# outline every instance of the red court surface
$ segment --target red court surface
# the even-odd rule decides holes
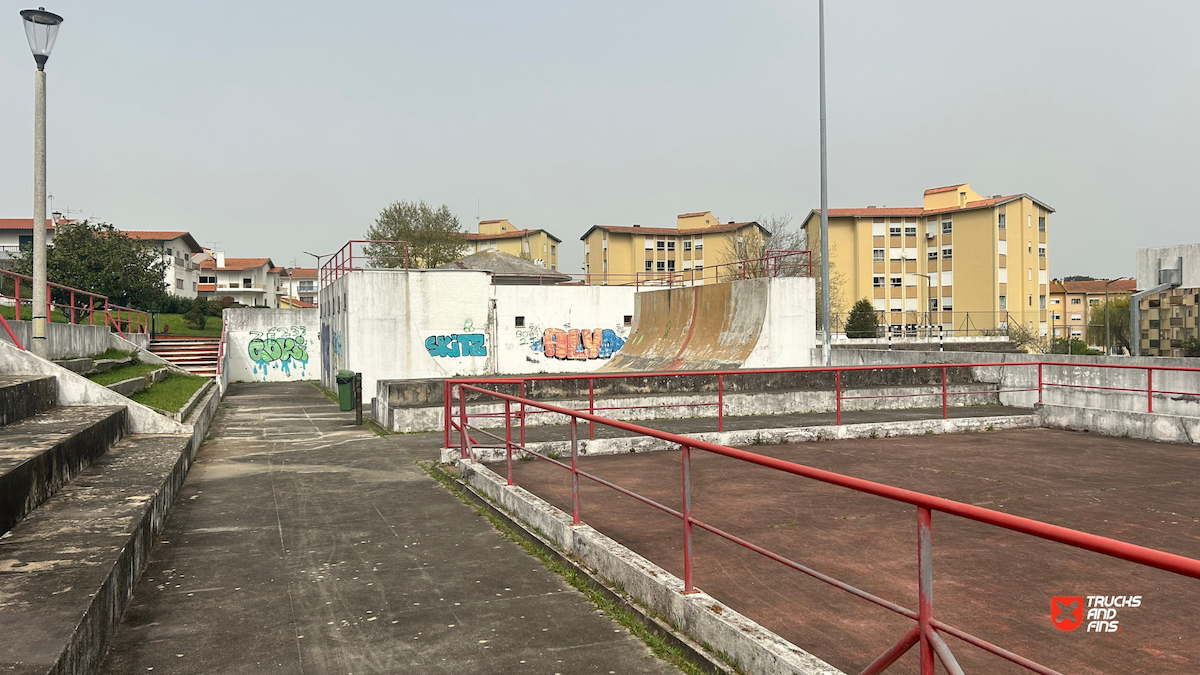
[[[1119,673],[1200,674],[1200,581],[935,512],[933,516],[934,617],[1065,674]],[[1200,452],[1190,447],[1043,429],[748,447],[750,451],[1200,559]],[[692,451],[694,517],[912,610],[917,606],[916,508],[704,452]],[[857,673],[896,641],[914,622],[698,529],[694,543],[696,586],[847,673]],[[683,575],[682,521],[581,478],[581,519],[678,576]],[[581,468],[674,508],[681,508],[681,453],[670,452],[580,458]],[[1116,610],[1120,632],[1087,632],[1087,622],[1073,632],[1058,631],[1051,619],[1052,596],[1142,596],[1140,607]],[[516,483],[571,512],[570,473],[537,459],[513,463]],[[946,635],[947,642],[967,673],[1025,673],[1029,671]],[[887,672],[918,673],[915,647]]]

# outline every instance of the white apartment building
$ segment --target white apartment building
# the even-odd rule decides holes
[[[205,252],[191,234],[185,231],[123,231],[128,237],[149,242],[161,249],[163,259],[169,263],[164,275],[168,293],[181,297],[194,298],[198,296],[200,276],[200,264],[194,261],[194,255]]]
[[[282,268],[276,267],[270,258],[226,258],[222,251],[212,252],[212,257],[201,261],[198,290],[200,296],[218,299],[228,297],[243,305],[276,308],[280,307],[279,298],[285,295],[281,279]]]

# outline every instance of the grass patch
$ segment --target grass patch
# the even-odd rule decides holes
[[[222,318],[209,316],[203,330],[198,331],[188,326],[181,314],[164,314],[158,314],[157,327],[158,332],[173,335],[187,335],[219,337],[222,333]],[[169,327],[168,333],[163,327]]]
[[[210,378],[191,375],[182,375],[173,372],[164,380],[133,395],[131,400],[168,412],[178,412],[191,398]]]
[[[68,318],[60,309],[56,308],[51,311],[50,320],[54,323],[68,323]],[[4,306],[0,305],[0,316],[2,316],[7,320],[14,320],[15,314],[15,308],[11,306]],[[21,315],[20,320],[28,321],[32,320],[32,308],[24,305],[21,309]],[[81,311],[77,310],[76,317],[76,322],[87,323],[86,310]],[[98,313],[95,319],[97,325],[103,325],[103,313]]]
[[[105,386],[128,379],[146,375],[165,366],[159,364],[139,363],[134,363],[118,367],[106,372],[95,374],[89,377],[92,381]]]
[[[109,348],[103,353],[89,357],[95,360],[119,360],[124,359],[132,355],[134,352],[121,350],[114,348]]]
[[[490,522],[502,538],[517,544],[529,555],[540,561],[548,570],[561,577],[608,617],[627,629],[646,644],[655,656],[669,663],[688,675],[704,675],[707,671],[694,662],[689,654],[649,629],[636,614],[610,598],[594,586],[591,581],[576,570],[560,562],[534,543],[522,536],[489,511],[460,492],[458,487],[445,473],[434,467],[432,462],[417,462],[432,478],[440,483],[461,501]]]

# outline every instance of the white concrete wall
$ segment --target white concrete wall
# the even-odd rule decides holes
[[[781,277],[769,279],[766,317],[757,345],[742,367],[750,369],[759,368],[798,367],[812,365],[812,354],[816,344],[815,335],[815,280],[809,277]]]
[[[496,373],[506,374],[590,372],[607,363],[628,337],[630,329],[624,322],[624,317],[633,315],[635,288],[625,286],[538,286],[505,285],[493,287],[496,306]],[[602,331],[599,350],[593,355],[582,349],[564,359],[547,353],[545,347],[547,332],[560,331],[569,337],[571,331]],[[524,317],[524,327],[516,327],[516,317]],[[557,354],[552,345],[550,354]]]
[[[111,347],[126,349],[125,345],[118,343],[119,338],[107,326],[81,324],[47,323],[47,342],[49,349],[49,358],[53,360],[94,356],[104,352]],[[32,321],[7,321],[24,348],[29,349],[32,338]],[[148,334],[126,334],[127,339],[136,344],[128,346],[131,350],[135,346],[144,347],[148,345]],[[12,344],[7,332],[0,328],[0,339]]]
[[[1200,243],[1193,243],[1151,248],[1137,249],[1137,278],[1139,291],[1158,286],[1158,271],[1160,267],[1164,269],[1175,269],[1179,258],[1183,257],[1183,271],[1182,288],[1200,288]]]
[[[224,329],[226,338],[227,371],[230,382],[247,382],[315,380],[320,377],[322,370],[321,322],[316,309],[274,309],[232,308],[223,310]]]

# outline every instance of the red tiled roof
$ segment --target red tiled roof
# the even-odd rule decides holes
[[[711,234],[732,231],[753,225],[765,230],[761,225],[753,221],[743,222],[718,224],[700,228],[691,228],[683,230],[676,228],[659,228],[635,226],[624,226],[596,225],[589,229],[580,239],[586,239],[594,229],[600,229],[615,233],[661,235],[671,235],[690,236],[694,234]]]
[[[479,221],[481,225],[482,224],[493,224],[502,222],[508,219],[494,219],[490,220],[485,220]]]
[[[1026,194],[1013,194],[968,202],[963,206],[954,206],[937,209],[925,209],[921,207],[899,207],[830,209],[830,217],[859,217],[912,216],[926,216],[991,207],[1022,198],[1027,198],[1052,213],[1054,209]],[[813,209],[805,220],[802,226],[806,226],[813,216],[821,214],[819,209]]]
[[[873,217],[896,216],[922,216],[926,211],[921,207],[869,207],[865,208],[830,208],[830,217]],[[820,213],[819,209],[813,212]]]
[[[276,274],[280,273],[283,269],[282,267],[274,266],[276,267],[271,267],[268,271],[268,273],[276,273]]]
[[[197,291],[204,292],[215,292],[216,288],[216,284],[198,284]]]
[[[711,212],[705,211],[707,212],[697,212],[681,214],[678,215],[677,218],[682,218],[697,217]]]
[[[193,253],[201,253],[203,249],[188,231],[128,231],[122,230],[122,232],[131,238],[150,241],[170,241],[175,239],[182,238],[189,247]]]
[[[315,268],[289,268],[287,271],[287,276],[294,278],[317,278],[318,274],[318,270]]]
[[[33,218],[0,218],[0,230],[33,230]],[[54,225],[52,219],[47,219],[47,230],[54,230]],[[75,222],[73,221],[63,221],[66,222]]]
[[[281,302],[285,302],[295,308],[315,308],[315,305],[296,298],[286,297],[281,300]]]
[[[543,232],[549,237],[560,243],[560,239],[542,229],[524,229],[494,234],[465,233],[465,237],[470,241],[501,239],[518,238],[535,234],[539,232]]]
[[[1104,294],[1106,280],[1078,281],[1066,281],[1052,280],[1050,293],[1089,294]],[[1136,280],[1123,280],[1115,280],[1108,284],[1108,293],[1130,293],[1135,291],[1137,284]]]
[[[202,269],[242,270],[264,266],[262,265],[271,264],[270,258],[225,258],[225,267],[217,268],[215,260],[206,260],[201,263]]]
[[[967,184],[965,183],[961,184],[958,184],[941,187],[933,188],[928,189],[924,191],[924,195],[928,195],[946,192],[953,191],[962,186]]]

